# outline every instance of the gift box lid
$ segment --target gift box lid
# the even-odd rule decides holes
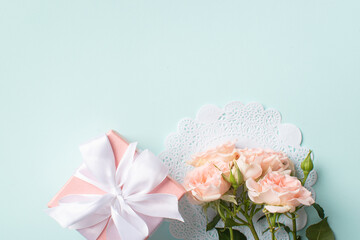
[[[75,194],[104,194],[105,192],[93,185],[85,181],[74,176],[72,176],[67,182],[48,204],[48,208],[57,207],[60,199],[68,195]],[[108,138],[112,148],[114,154],[116,167],[118,165],[129,144],[126,140],[119,135],[116,131],[112,130],[106,134]],[[182,186],[170,177],[166,177],[155,189],[149,193],[163,193],[175,195],[179,199],[183,196],[186,191]],[[144,216],[149,228],[151,234],[161,222],[162,220],[161,218],[157,218]],[[106,231],[104,230],[101,234],[98,239],[101,240],[106,240]],[[77,230],[87,238],[91,236],[85,236],[81,230]]]

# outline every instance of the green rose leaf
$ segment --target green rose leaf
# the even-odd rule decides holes
[[[324,219],[325,216],[323,208],[319,205],[319,204],[315,203],[311,205],[314,207],[318,214],[321,219]]]
[[[257,222],[261,221],[261,220],[266,218],[266,215],[264,215],[260,217],[257,221]]]
[[[215,229],[215,227],[221,218],[219,214],[218,214],[212,219],[213,220],[209,222],[206,227],[206,231],[212,230],[214,227]]]
[[[286,232],[289,233],[291,232],[291,229],[286,225],[282,223],[278,223],[280,227],[283,227]]]
[[[230,232],[228,228],[216,228],[217,231],[219,236],[219,240],[230,240]],[[237,230],[233,229],[233,235],[234,239],[239,240],[247,240],[246,236],[244,234]]]
[[[247,240],[246,236],[244,234],[237,230],[233,230],[234,235],[234,239],[241,240]]]
[[[231,218],[227,218],[225,221],[225,226],[226,228],[230,228],[236,226],[241,226],[242,224],[236,222]]]
[[[310,240],[335,240],[334,234],[329,225],[327,221],[327,217],[316,224],[314,224],[308,227],[306,231],[306,237]]]

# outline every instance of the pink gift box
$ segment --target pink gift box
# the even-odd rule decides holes
[[[104,194],[104,192],[95,186],[76,177],[72,176],[68,181],[62,188],[54,197],[48,204],[49,209],[58,205],[58,201],[65,196],[73,194]],[[112,130],[107,133],[107,135],[114,153],[115,161],[117,167],[129,144],[115,131]],[[165,193],[175,195],[179,199],[182,197],[186,190],[178,183],[174,180],[169,177],[167,177],[163,182],[154,189],[151,193]],[[148,224],[150,235],[159,226],[162,220],[161,218],[149,218],[147,222]],[[106,240],[106,226],[103,231],[98,238],[98,240]],[[81,229],[79,232],[81,233]]]

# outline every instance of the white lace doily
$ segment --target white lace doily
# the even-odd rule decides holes
[[[166,140],[166,149],[159,156],[162,160],[170,169],[170,176],[182,183],[186,174],[192,167],[186,164],[193,154],[199,152],[203,151],[220,144],[228,140],[237,140],[236,146],[239,148],[250,147],[270,148],[277,151],[284,151],[294,163],[297,172],[297,176],[302,177],[302,172],[300,167],[300,163],[306,156],[310,149],[300,146],[302,138],[300,130],[294,125],[285,123],[281,123],[281,116],[279,112],[273,109],[265,109],[261,104],[257,103],[243,104],[239,102],[233,102],[228,104],[222,109],[213,105],[207,105],[201,108],[195,119],[184,119],[179,122],[177,132],[168,136]],[[201,207],[192,204],[188,202],[187,197],[183,197],[179,205],[180,211],[185,220],[184,223],[176,221],[170,221],[170,232],[174,237],[187,240],[218,240],[217,232],[214,230],[206,232],[206,219]],[[270,233],[261,234],[267,227],[266,220],[262,220],[258,223],[255,221],[262,215],[261,210],[258,216],[254,216],[255,227],[260,239],[270,239]],[[310,190],[315,198],[315,192],[311,187],[316,181],[316,172],[312,171],[309,176],[305,187]],[[298,212],[299,216],[297,223],[299,229],[303,228],[306,224],[307,218],[305,211],[303,209]],[[247,239],[254,239],[248,227],[239,227],[238,229],[247,236]],[[290,239],[284,230],[279,230],[277,234],[278,239]],[[281,221],[290,226],[290,220],[282,215]]]

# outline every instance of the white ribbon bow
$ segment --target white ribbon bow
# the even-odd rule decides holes
[[[59,206],[47,210],[48,214],[56,220],[61,226],[78,230],[88,239],[97,239],[106,226],[106,239],[117,240],[143,240],[149,235],[148,218],[147,216],[159,218],[169,218],[184,221],[178,211],[178,200],[176,196],[168,194],[149,193],[165,179],[168,173],[168,169],[151,151],[145,150],[135,157],[136,151],[136,143],[131,143],[128,147],[119,164],[116,170],[114,155],[109,141],[106,135],[79,147],[85,163],[80,167],[75,176],[94,185],[104,191],[105,195],[87,194],[76,194],[63,197],[59,202]]]

